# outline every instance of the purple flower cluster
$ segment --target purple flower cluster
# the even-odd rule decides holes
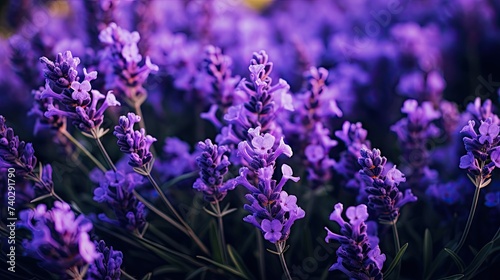
[[[89,267],[88,272],[88,279],[97,280],[119,280],[121,275],[121,270],[120,268],[123,261],[123,255],[121,251],[114,250],[112,246],[107,247],[105,242],[101,239],[99,242],[95,241],[94,242],[96,249],[97,256],[94,261]]]
[[[196,159],[197,164],[200,169],[200,178],[197,179],[193,185],[193,188],[203,193],[205,200],[211,203],[219,202],[223,200],[229,190],[233,190],[236,186],[237,182],[233,179],[224,182],[224,177],[228,171],[228,166],[231,164],[225,154],[228,150],[228,148],[224,146],[218,146],[212,143],[210,139],[206,139],[205,142],[198,142],[198,149],[202,152]]]
[[[59,53],[55,62],[51,61],[47,57],[43,57],[39,60],[45,65],[44,74],[46,78],[46,86],[40,98],[49,103],[43,106],[47,108],[43,115],[47,118],[67,118],[72,120],[74,125],[78,127],[83,133],[96,133],[99,129],[103,122],[105,110],[109,107],[116,106],[120,106],[113,93],[108,92],[106,96],[91,87],[90,81],[97,79],[97,72],[93,71],[89,73],[84,68],[84,80],[79,83],[78,73],[76,69],[80,61],[78,57],[73,57],[71,51],[67,51],[63,54]],[[98,102],[103,99],[104,100],[98,109]]]
[[[346,145],[346,150],[340,153],[340,159],[334,166],[336,172],[347,180],[346,187],[363,192],[364,186],[363,181],[360,179],[358,171],[359,171],[358,158],[361,156],[360,151],[363,149],[371,149],[371,144],[369,140],[367,140],[367,130],[363,128],[361,122],[352,123],[345,121],[342,126],[342,130],[336,131],[335,136],[341,140]]]
[[[337,258],[337,262],[330,267],[330,271],[334,270],[338,270],[344,273],[351,279],[372,279],[379,280],[383,279],[383,275],[381,271],[386,258],[385,254],[382,254],[378,244],[378,238],[370,236],[369,237],[367,223],[365,223],[368,218],[367,206],[363,204],[349,207],[346,211],[346,215],[350,222],[346,222],[342,217],[343,205],[338,202],[330,216],[330,220],[335,221],[340,227],[340,234],[336,234],[332,232],[326,227],[327,235],[325,240],[328,244],[331,241],[336,241],[340,243],[340,247],[336,250]]]
[[[107,88],[115,89],[119,96],[124,97],[128,102],[142,104],[147,97],[147,93],[143,86],[150,73],[158,71],[158,65],[152,64],[148,55],[141,67],[142,56],[139,53],[138,43],[140,39],[139,32],[129,32],[113,23],[100,32],[99,39],[102,43],[106,45],[105,54],[105,60],[103,60],[109,68],[106,73]]]
[[[239,76],[232,76],[232,61],[230,57],[223,54],[220,48],[211,45],[206,47],[203,62],[203,68],[210,77],[211,90],[207,97],[207,101],[224,113],[227,113],[228,108],[232,106],[235,98],[234,94],[233,94],[240,80]],[[209,118],[210,122],[214,120],[214,118]]]
[[[389,222],[394,222],[398,220],[400,208],[407,203],[416,201],[417,197],[412,194],[411,189],[406,189],[404,196],[399,189],[399,184],[406,181],[404,174],[394,166],[383,175],[384,169],[387,159],[381,155],[380,150],[376,149],[371,150],[362,149],[358,161],[362,168],[359,172],[362,178],[367,185],[365,190],[368,195],[368,206],[375,211],[375,215],[380,221]]]
[[[35,152],[31,143],[27,143],[23,141],[20,141],[18,136],[14,134],[14,130],[10,127],[6,127],[6,119],[0,115],[0,168],[16,168],[17,175],[23,176],[33,171],[37,164],[37,159],[34,154]]]
[[[261,51],[258,53],[254,53],[249,67],[250,75],[250,81],[242,79],[239,84],[237,90],[234,94],[243,96],[245,101],[243,104],[236,104],[230,107],[223,119],[229,124],[221,129],[221,133],[216,140],[219,144],[228,145],[236,145],[240,142],[248,139],[248,133],[249,129],[259,127],[263,133],[271,133],[275,139],[280,139],[282,135],[281,126],[277,126],[276,119],[277,115],[282,107],[286,110],[293,111],[292,96],[288,93],[289,87],[286,81],[281,79],[277,84],[272,85],[272,78],[270,77],[273,67],[273,63],[269,61],[269,57],[265,51]]]
[[[47,210],[46,204],[40,204],[34,209],[25,210],[20,213],[20,219],[19,226],[30,231],[32,236],[30,240],[24,240],[23,245],[26,253],[39,261],[39,265],[50,271],[64,275],[67,270],[73,267],[80,268],[87,264],[91,264],[98,256],[94,243],[90,240],[89,233],[92,228],[92,223],[82,215],[76,217],[69,205],[63,202],[55,201],[53,209]]]
[[[248,134],[251,138],[251,142],[243,141],[238,145],[238,154],[242,157],[246,167],[240,168],[239,175],[236,179],[238,185],[244,186],[251,193],[244,196],[250,202],[243,207],[252,214],[245,217],[244,221],[252,224],[258,228],[263,232],[265,239],[273,243],[284,241],[289,237],[291,227],[296,220],[303,218],[305,214],[304,210],[296,205],[297,197],[282,190],[286,182],[290,180],[295,182],[299,181],[300,177],[294,177],[292,168],[284,163],[281,168],[282,177],[278,184],[273,178],[275,162],[279,155],[284,154],[289,157],[293,155],[290,147],[284,143],[283,138],[281,138],[278,148],[273,148],[275,141],[274,136],[268,133],[264,134],[260,133],[260,126],[255,129],[249,129]]]
[[[97,178],[99,185],[94,191],[94,200],[100,203],[105,203],[114,213],[116,219],[110,219],[104,214],[99,214],[99,218],[102,220],[126,229],[130,231],[141,231],[144,227],[146,223],[146,213],[144,204],[138,201],[132,191],[138,186],[142,184],[142,176],[135,173],[126,173],[120,170],[116,172],[109,171]]]
[[[291,115],[292,121],[286,128],[286,133],[294,138],[298,138],[302,147],[306,159],[308,174],[308,178],[314,182],[313,187],[324,184],[331,179],[331,167],[335,165],[335,161],[329,157],[330,149],[337,145],[337,141],[330,139],[330,130],[324,125],[333,117],[341,117],[342,113],[337,105],[331,90],[327,86],[328,71],[324,68],[318,68],[312,67],[305,74],[307,82],[305,92],[299,95],[296,95],[295,110]]]
[[[181,175],[188,172],[196,170],[196,164],[195,159],[197,152],[190,153],[190,148],[189,144],[175,137],[167,137],[164,142],[163,148],[163,152],[160,157],[155,162],[155,168],[160,174],[162,180],[168,180]]]
[[[500,151],[499,149],[500,139],[499,135],[500,127],[495,123],[493,118],[489,117],[485,121],[481,121],[479,128],[479,134],[476,132],[475,121],[471,120],[469,122],[461,131],[465,136],[463,140],[467,154],[461,157],[459,167],[462,169],[466,169],[474,176],[482,175],[486,179],[490,177],[492,172],[496,167],[500,167]]]
[[[133,129],[134,124],[140,122],[141,117],[133,113],[128,113],[127,116],[121,116],[119,120],[119,125],[115,126],[114,133],[118,140],[117,144],[122,152],[129,154],[129,166],[141,168],[146,166],[153,161],[153,156],[150,151],[151,145],[158,139],[146,134],[144,127],[138,131]]]
[[[431,102],[423,102],[420,106],[416,100],[409,99],[404,102],[401,112],[407,114],[407,117],[402,119],[392,126],[391,130],[397,134],[399,142],[403,149],[404,158],[406,162],[405,167],[405,172],[408,176],[408,183],[413,188],[422,188],[428,184],[433,178],[425,175],[434,173],[429,168],[429,153],[426,145],[430,139],[439,136],[440,130],[431,122],[440,117],[440,113],[434,109]]]

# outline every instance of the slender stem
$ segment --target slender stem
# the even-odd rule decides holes
[[[95,133],[96,132],[92,132],[92,133],[101,152],[105,158],[109,165],[113,170],[115,172],[117,172],[117,169],[106,150],[102,144],[102,143]]]
[[[284,250],[286,243],[286,241],[279,241],[275,244],[276,246],[280,261],[281,264],[287,280],[291,280],[292,278],[288,269],[285,258],[284,257]]]
[[[400,245],[399,236],[397,226],[397,220],[396,220],[392,222],[392,226],[393,234],[395,249],[395,257],[401,248]],[[400,261],[395,269],[395,279],[399,279],[401,264],[401,262]]]
[[[133,280],[137,279],[127,273],[122,269],[120,269],[121,275],[123,275],[125,279]]]
[[[106,169],[87,149],[76,140],[70,133],[65,130],[62,130],[61,133],[69,140],[79,149],[88,157],[94,162],[96,166],[104,172],[106,172]]]
[[[145,131],[146,129],[146,127],[143,114],[141,108],[141,104],[138,102],[134,102],[133,105],[134,109],[136,113],[136,115],[140,116],[140,120],[139,124],[142,129],[143,127]]]
[[[458,253],[464,244],[467,237],[472,224],[475,213],[477,206],[478,201],[480,192],[480,185],[482,182],[482,180],[478,180],[480,181],[478,185],[476,185],[476,187],[471,207],[466,225],[463,233],[459,242],[456,247],[455,251],[453,252]]]
[[[144,170],[146,175],[146,176],[160,196],[169,209],[179,221],[183,226],[186,229],[187,233],[195,242],[205,254],[210,255],[208,250],[206,247],[197,236],[191,228],[184,220],[180,215],[175,209],[163,192],[158,185],[148,170]]]
[[[255,227],[257,241],[259,253],[259,267],[260,279],[264,280],[266,279],[265,268],[264,246],[263,242],[263,238],[260,230],[256,228]]]
[[[218,221],[219,231],[220,244],[222,248],[221,249],[223,261],[224,264],[227,264],[227,248],[224,233],[223,221],[222,217],[223,217],[218,200],[216,200],[215,207],[216,212]]]

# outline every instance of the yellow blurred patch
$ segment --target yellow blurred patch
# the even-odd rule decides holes
[[[244,3],[248,6],[256,10],[262,10],[269,6],[273,1],[274,0],[244,0]]]

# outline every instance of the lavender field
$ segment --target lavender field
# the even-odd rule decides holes
[[[1,259],[0,279],[176,279],[377,279],[498,279],[500,257],[500,139],[500,0],[25,0],[0,1],[0,233]]]

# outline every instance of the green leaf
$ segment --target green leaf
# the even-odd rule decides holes
[[[433,242],[430,230],[428,228],[425,230],[424,237],[424,245],[423,249],[424,265],[424,275],[426,275],[429,268],[430,267],[433,255]]]
[[[468,173],[467,175],[470,180],[474,185],[475,187],[476,185],[476,180],[472,178]]]
[[[492,179],[491,178],[481,184],[479,188],[483,188],[489,185],[490,184]]]
[[[458,280],[464,278],[465,275],[463,274],[457,274],[453,275],[441,278],[438,280]]]
[[[152,275],[151,271],[150,273],[146,274],[141,280],[150,280]]]
[[[493,242],[488,242],[478,253],[467,268],[466,267],[465,274],[468,278],[474,274],[479,268],[489,255],[490,251],[493,246]]]
[[[447,252],[452,258],[459,269],[459,272],[462,273],[464,272],[465,266],[465,265],[462,259],[453,251],[447,248],[444,248],[445,252]]]
[[[228,210],[224,210],[221,215],[223,216],[221,217],[223,217],[239,209],[236,208],[232,208]]]
[[[223,253],[221,250],[222,246],[221,246],[219,237],[218,236],[218,232],[216,224],[212,221],[210,221],[209,224],[209,238],[212,249],[212,257],[215,261],[222,262],[223,262]]]
[[[222,269],[235,275],[244,279],[248,279],[245,275],[233,268],[227,265],[222,264],[208,258],[203,256],[197,256],[197,258],[199,258],[208,262]]]
[[[193,272],[186,277],[185,280],[189,280],[194,279],[200,274],[206,271],[207,269],[206,267],[202,267],[198,269]],[[198,277],[197,279],[199,279]]]
[[[385,278],[389,276],[396,267],[401,260],[408,246],[408,243],[404,244],[396,255],[394,259],[388,268],[386,272],[383,273],[384,277]]]
[[[153,270],[152,274],[156,276],[159,275],[163,274],[170,273],[182,272],[183,271],[176,266],[170,265],[165,265],[160,267],[159,267]]]
[[[255,279],[255,277],[254,277],[246,266],[245,263],[241,257],[238,253],[232,246],[228,244],[227,247],[228,254],[231,260],[239,271],[246,275],[248,279]]]
[[[52,197],[52,194],[50,193],[48,194],[46,194],[36,198],[30,201],[30,203],[34,203],[40,201],[49,197]]]

